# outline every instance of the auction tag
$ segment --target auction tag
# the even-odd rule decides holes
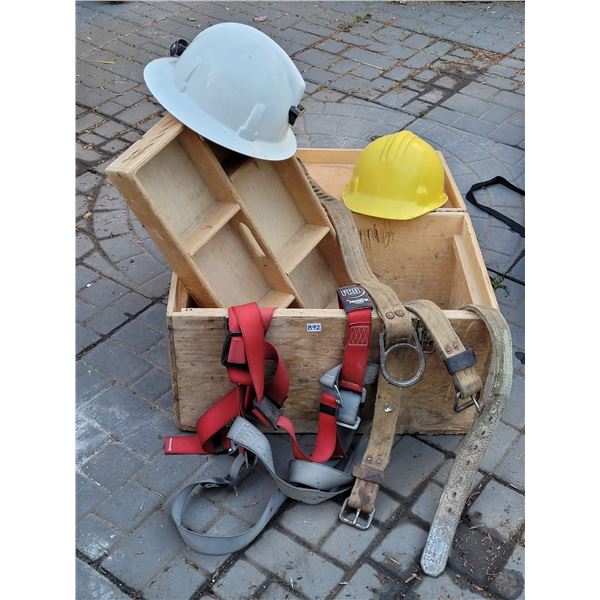
[[[306,327],[307,332],[321,332],[321,323],[308,323],[307,322]]]

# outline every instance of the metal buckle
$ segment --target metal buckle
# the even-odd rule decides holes
[[[351,390],[340,388],[335,383],[334,388],[337,394],[336,400],[338,405],[337,418],[336,422],[338,426],[354,430],[358,428],[361,422],[361,418],[358,414],[360,407],[364,404],[366,397],[366,388],[363,387],[360,396],[360,402],[352,402],[351,398],[359,396],[359,393]],[[339,420],[341,416],[348,418],[354,416],[354,423],[348,423],[347,421]]]
[[[231,344],[231,339],[234,337],[241,337],[243,333],[239,332],[235,332],[227,331],[224,342],[222,347],[221,358],[221,364],[226,367],[235,367],[244,369],[248,369],[247,364],[230,363],[227,359],[228,359],[229,352]]]
[[[458,413],[474,405],[480,414],[482,410],[478,402],[481,392],[477,392],[475,395],[471,396],[470,400],[466,401],[462,404],[458,404],[461,397],[460,392],[456,391],[454,402],[454,411]]]
[[[422,348],[424,354],[432,354],[435,350],[435,345],[434,341],[429,332],[421,320],[417,325],[417,335]]]
[[[417,383],[422,377],[425,371],[425,361],[422,347],[414,327],[412,333],[414,344],[404,341],[397,342],[393,344],[387,349],[385,347],[385,332],[381,331],[379,339],[380,355],[380,363],[381,373],[388,383],[401,388],[409,387]],[[399,380],[394,378],[387,370],[386,365],[389,355],[395,350],[401,348],[408,348],[414,351],[417,355],[419,361],[419,365],[415,374],[410,378],[406,380]]]
[[[353,424],[351,425],[336,419],[336,423],[338,426],[353,430],[357,430],[360,425],[361,421],[361,417],[357,415]]]
[[[355,509],[355,514],[353,520],[343,515],[346,510],[349,498],[346,498],[343,503],[338,516],[339,520],[344,523],[348,524],[358,529],[365,530],[369,528],[372,522],[375,511],[375,508],[368,514],[363,522],[359,521],[359,518],[361,514],[361,509]]]
[[[350,412],[350,415],[343,416],[354,418],[353,423],[348,423],[349,418],[344,421],[337,419],[337,425],[350,429],[355,430],[360,426],[361,418],[357,415],[361,405],[365,402],[366,396],[366,388],[363,387],[361,393],[339,387],[338,383],[342,365],[340,364],[328,371],[320,377],[319,382],[322,390],[335,398],[338,406],[338,418],[341,412]],[[353,397],[360,396],[360,401],[356,402]]]

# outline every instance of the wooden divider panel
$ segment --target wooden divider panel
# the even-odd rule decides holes
[[[290,275],[291,280],[301,296],[304,299],[306,308],[324,308],[328,306],[332,299],[336,297],[336,291],[339,285],[324,257],[322,255],[319,248],[315,248],[306,257],[303,261],[298,264]]]
[[[293,159],[281,169],[274,163],[242,156],[205,140],[170,116],[166,116],[106,170],[173,268],[180,276],[198,304],[205,306],[226,306],[252,301],[281,307],[326,306],[338,281],[321,252],[340,254],[336,246],[329,244],[317,250],[324,237],[333,235],[333,229],[307,181]],[[323,287],[326,303],[313,305],[321,296],[310,292],[304,299],[293,284],[289,275],[307,260],[305,271],[310,271],[311,287]],[[339,256],[332,256],[329,262],[339,264]]]
[[[419,218],[407,221],[391,221],[357,214],[353,214],[367,259],[379,279],[391,287],[403,301],[425,298],[432,300],[442,308],[450,308],[449,300],[456,259],[452,246],[452,236],[462,231],[464,215],[459,213],[438,213],[434,212]]]
[[[340,277],[331,270],[327,258],[331,257],[332,262],[336,261],[335,255],[340,253],[338,246],[320,246],[320,242],[327,236],[332,236],[333,228],[308,182],[294,159],[274,163],[250,159],[231,174],[231,181],[246,209],[264,236],[284,273],[289,276],[299,300],[304,307],[322,308],[328,305],[340,282]]]
[[[232,174],[231,182],[269,244],[276,254],[281,253],[295,235],[306,225],[306,221],[298,209],[291,195],[282,182],[272,164],[266,161],[250,160],[245,163]]]

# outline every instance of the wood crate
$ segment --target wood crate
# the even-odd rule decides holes
[[[424,298],[431,299],[443,308],[465,345],[475,349],[479,374],[485,376],[489,364],[490,340],[483,322],[472,313],[458,309],[468,302],[498,307],[468,214],[457,207],[459,195],[449,195],[452,208],[436,211],[410,221],[391,221],[355,214],[354,218],[370,265],[379,278],[392,287],[403,301]],[[174,274],[167,309],[175,420],[179,428],[192,431],[201,413],[231,388],[225,369],[219,363],[226,325],[226,308],[197,308],[180,280]],[[320,308],[285,308],[276,310],[267,337],[279,350],[290,374],[290,393],[283,413],[291,418],[299,432],[315,432],[320,394],[318,380],[323,373],[341,362],[346,319],[345,312],[324,301]],[[465,433],[477,414],[473,407],[456,414],[453,409],[454,391],[450,377],[436,352],[426,355],[426,374],[422,381],[401,393],[403,410],[398,420],[397,432],[431,434]],[[322,186],[333,192],[348,171],[347,162],[330,162],[306,164]],[[377,335],[381,328],[380,320],[375,318],[370,361],[378,361]],[[372,413],[375,391],[371,385],[363,412],[363,421],[368,422]],[[308,323],[321,323],[320,333],[308,332]],[[307,153],[333,151],[298,151],[301,157]],[[349,151],[342,150],[340,157],[347,157]],[[406,369],[409,373],[414,365],[408,364]]]

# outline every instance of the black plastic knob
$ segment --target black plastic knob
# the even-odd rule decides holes
[[[179,39],[173,43],[170,47],[170,56],[181,56],[190,43],[184,39]]]
[[[289,110],[288,116],[288,120],[290,125],[294,125],[294,124],[296,120],[304,110],[303,106],[299,104],[298,106],[291,106]]]

